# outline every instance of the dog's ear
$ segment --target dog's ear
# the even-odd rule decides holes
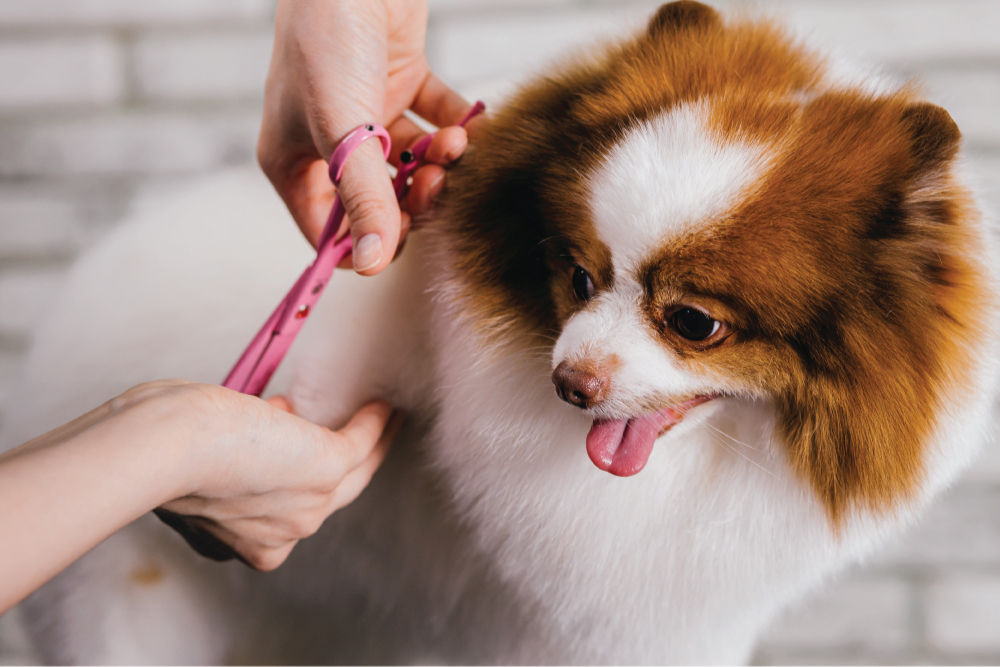
[[[957,154],[961,137],[958,127],[947,111],[942,108],[929,103],[916,103],[905,108],[902,114],[902,122],[911,142],[913,163],[910,175],[915,176],[934,171],[946,166]]]
[[[649,22],[647,30],[651,36],[658,36],[693,27],[706,27],[718,24],[720,20],[718,13],[711,7],[692,0],[679,0],[662,5],[653,16]]]

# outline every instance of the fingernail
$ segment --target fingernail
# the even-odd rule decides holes
[[[355,244],[352,252],[355,271],[365,271],[377,265],[381,261],[382,243],[380,236],[375,233],[370,233],[361,237]]]

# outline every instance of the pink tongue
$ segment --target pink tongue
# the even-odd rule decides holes
[[[618,476],[631,476],[641,471],[648,461],[656,439],[663,429],[676,423],[681,418],[671,407],[646,416],[617,420],[595,420],[588,434],[586,442],[588,455],[598,468]]]

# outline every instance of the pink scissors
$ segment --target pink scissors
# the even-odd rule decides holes
[[[253,395],[261,394],[332,276],[334,269],[352,251],[352,240],[349,234],[337,241],[332,240],[341,225],[345,212],[341,199],[337,196],[317,246],[317,258],[304,271],[249,344],[224,381],[223,386]],[[384,155],[388,159],[391,143],[388,132],[380,125],[368,124],[359,126],[347,134],[334,151],[330,161],[329,174],[334,186],[338,185],[347,159],[362,142],[372,137],[378,137],[381,142]],[[398,200],[402,200],[407,190],[411,174],[425,163],[425,154],[434,134],[428,134],[401,155],[401,164],[393,181],[394,190]],[[477,102],[458,125],[462,126],[485,109],[483,102]]]

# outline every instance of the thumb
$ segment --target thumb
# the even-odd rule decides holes
[[[352,254],[355,271],[364,275],[375,275],[388,266],[394,255],[400,238],[401,224],[401,212],[393,190],[379,140],[369,139],[359,146],[346,162],[338,190],[346,211],[354,244]]]
[[[338,437],[338,445],[330,450],[337,475],[342,476],[360,465],[377,449],[385,450],[395,433],[395,428],[388,428],[394,412],[392,407],[383,401],[374,401],[359,409],[346,425],[334,432]]]

